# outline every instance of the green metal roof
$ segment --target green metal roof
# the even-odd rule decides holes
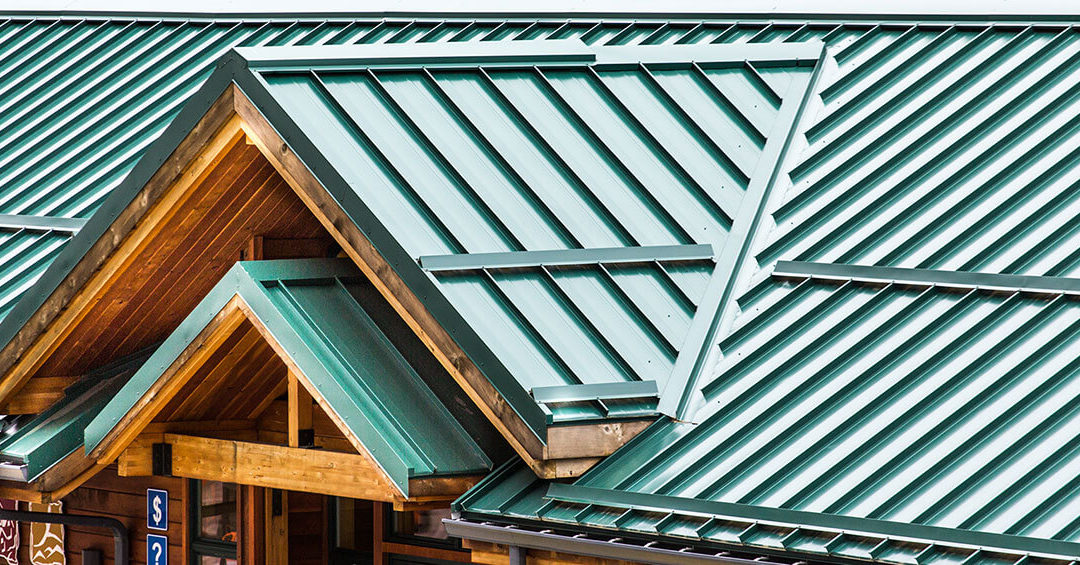
[[[0,440],[0,461],[16,466],[19,481],[32,481],[57,463],[83,446],[83,430],[114,396],[134,370],[147,357],[147,353],[140,353],[91,373],[64,391],[64,398],[26,423],[19,425],[16,431]]]
[[[408,495],[408,478],[487,472],[492,466],[488,459],[359,304],[362,274],[348,259],[241,262],[234,266],[85,429],[85,448],[91,451],[134,406],[199,333],[235,295],[242,298],[327,403],[326,408],[338,416],[402,492]]]
[[[982,274],[826,264],[780,263],[773,276],[762,281],[742,298],[743,316],[719,347],[726,353],[715,378],[702,388],[707,402],[692,423],[665,422],[654,425],[570,486],[537,481],[529,472],[476,490],[459,502],[466,513],[668,536],[698,543],[731,544],[844,558],[930,563],[946,552],[958,561],[1017,563],[1028,553],[1051,555],[1064,564],[1080,556],[1080,522],[1077,518],[1080,454],[1080,368],[1075,353],[1080,344],[1080,279]]]
[[[502,500],[483,498],[512,473],[500,473],[463,501],[476,516],[598,528],[830,558],[906,562],[1035,563],[1026,553],[1080,556],[1071,519],[1074,454],[1069,396],[1074,304],[1070,281],[1007,278],[966,280],[962,272],[1074,276],[1078,259],[1076,148],[1080,37],[1073,21],[826,18],[695,18],[351,19],[111,19],[8,21],[0,34],[38,32],[28,57],[53,52],[80,26],[126,26],[133,40],[165,46],[175,37],[189,37],[168,61],[202,71],[172,75],[104,74],[100,101],[126,93],[157,108],[117,122],[135,153],[160,131],[228,44],[416,42],[475,43],[514,39],[578,39],[591,46],[790,43],[821,41],[828,47],[803,125],[794,137],[783,170],[745,211],[722,204],[740,191],[738,150],[702,147],[719,122],[672,121],[691,89],[658,97],[656,68],[601,69],[559,46],[492,48],[481,57],[535,58],[539,69],[513,75],[512,61],[455,62],[450,69],[399,61],[395,69],[354,63],[331,69],[334,55],[288,49],[238,80],[315,171],[343,197],[348,187],[371,213],[357,223],[392,217],[383,235],[402,249],[390,261],[416,272],[491,352],[549,367],[547,382],[522,372],[502,381],[551,399],[589,397],[547,387],[580,380],[598,385],[656,382],[660,409],[689,422],[658,424],[573,486],[551,485],[516,471],[522,487]],[[0,326],[0,341],[6,343],[108,222],[214,93],[207,87],[114,198],[62,254],[65,258]],[[630,248],[664,257],[693,257],[699,244],[734,247],[720,293],[707,290],[693,270],[670,277],[670,286],[641,303],[611,280],[628,273],[646,291],[660,280],[630,261],[581,268]],[[708,238],[678,215],[704,201],[675,206],[660,199],[642,206],[649,214],[601,216],[584,206],[563,213],[545,191],[575,189],[571,197],[630,189],[619,205],[640,207],[656,186],[677,187],[684,197],[718,178],[735,190],[717,191]],[[0,196],[17,212],[81,215],[99,205],[113,184],[56,183],[33,174],[0,182]],[[529,315],[553,296],[571,307],[576,353],[601,352],[578,362],[552,362],[559,349]],[[83,153],[18,152],[32,132],[0,127],[0,163],[75,171]],[[715,365],[699,353],[685,372],[659,354],[682,332],[723,353]],[[564,414],[523,394],[509,395],[537,427]],[[66,103],[88,131],[109,131],[110,112],[78,111],[74,96]],[[745,133],[753,130],[763,106],[728,98]],[[28,103],[54,83],[40,80],[0,92]],[[673,288],[691,288],[680,322],[647,311],[679,303]],[[712,295],[709,326],[695,335],[688,310]],[[598,324],[608,311],[654,321],[636,326]],[[9,76],[22,72],[22,50],[0,50]],[[348,180],[362,173],[384,191],[367,195]],[[577,247],[600,253],[583,255],[519,255]],[[859,271],[857,266],[919,267],[936,271]],[[566,418],[593,417],[596,409],[579,402]],[[521,295],[483,296],[476,288],[520,289]],[[78,80],[99,80],[77,57]],[[599,315],[577,305],[574,296],[589,296],[588,308],[611,308]],[[772,89],[777,77],[753,65],[762,82]],[[487,323],[528,320],[509,332]],[[461,65],[486,72],[471,81]],[[100,151],[120,163],[126,151]],[[508,335],[533,338],[506,346]]]
[[[20,297],[30,289],[59,253],[70,238],[71,233],[23,228],[0,228],[0,321],[4,318]]]
[[[656,413],[656,395],[668,385],[680,393],[699,354],[745,232],[752,228],[754,207],[771,186],[772,174],[804,96],[821,44],[740,47],[694,46],[590,48],[575,40],[491,45],[239,49],[258,84],[240,82],[246,90],[262,86],[284,114],[252,92],[272,123],[290,118],[360,201],[345,206],[386,257],[406,256],[412,265],[395,265],[439,319],[528,422],[540,416],[533,403],[515,402],[525,391],[558,397],[545,404],[547,422]],[[651,380],[652,404],[595,386]],[[565,402],[583,385],[601,390],[602,403]],[[376,239],[383,228],[390,237]]]

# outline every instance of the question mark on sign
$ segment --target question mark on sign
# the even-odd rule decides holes
[[[154,560],[153,558],[154,563],[160,563],[163,550],[162,545],[160,541],[156,541],[152,543],[152,548],[155,553]]]

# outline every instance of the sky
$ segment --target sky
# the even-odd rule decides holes
[[[521,0],[514,2],[490,0],[302,0],[172,0],[19,0],[0,0],[0,10],[139,11],[228,13],[245,12],[411,12],[421,11],[446,13],[461,12],[658,12],[730,12],[785,13],[826,12],[834,13],[957,14],[1034,14],[1047,15],[1080,14],[1080,0],[743,0]]]

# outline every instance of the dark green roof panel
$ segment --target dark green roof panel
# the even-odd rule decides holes
[[[788,264],[781,275],[761,281],[742,298],[743,315],[720,345],[725,354],[715,377],[702,388],[706,403],[690,423],[657,423],[573,484],[586,490],[551,499],[548,483],[490,486],[465,503],[476,512],[629,531],[653,528],[665,535],[709,542],[789,547],[818,528],[856,530],[879,536],[870,548],[851,537],[847,546],[826,536],[812,551],[857,558],[881,540],[902,535],[943,550],[976,544],[1017,556],[1028,551],[1067,556],[1080,551],[1080,525],[1075,512],[1080,490],[1076,469],[1080,458],[1080,368],[1074,352],[1080,345],[1080,306],[1074,294],[1080,280],[1053,279],[1069,290],[1041,288],[1038,279],[935,271],[860,270],[841,265],[813,267],[814,278],[799,274],[799,264]],[[703,511],[755,522],[765,518],[786,525],[787,542],[755,540],[731,531],[717,537],[712,526],[693,517]],[[642,507],[684,509],[684,517],[662,521]],[[501,508],[490,508],[505,489],[521,491]],[[907,562],[913,555],[901,552],[878,560]],[[907,526],[931,528],[911,533]]]
[[[39,230],[23,228],[0,228],[0,320],[2,320],[20,297],[30,289],[59,253],[70,238],[71,233],[48,230]]]
[[[37,415],[0,441],[0,460],[19,466],[21,476],[17,480],[32,481],[71,454],[83,448],[83,431],[87,424],[96,417],[132,374],[138,363],[146,359],[146,353],[140,353],[133,356],[133,360],[123,360],[88,375],[64,391],[64,397],[48,409]]]
[[[776,259],[990,272],[1074,276],[1080,268],[1077,247],[1078,134],[1076,109],[1080,96],[1080,36],[1073,26],[922,25],[873,27],[852,40],[829,43],[838,68],[823,77],[820,114],[806,134],[808,145],[791,169],[793,187],[773,213],[778,226],[760,249],[759,259],[766,264]]]

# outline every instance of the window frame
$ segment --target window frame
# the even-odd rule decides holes
[[[200,557],[216,557],[237,560],[238,556],[239,541],[231,542],[210,539],[201,537],[202,507],[201,503],[202,485],[203,481],[196,479],[188,479],[188,488],[189,498],[188,502],[189,524],[187,535],[189,559],[189,565],[200,565]],[[239,522],[240,516],[240,493],[238,487],[236,505],[236,515]],[[239,536],[239,523],[237,533]]]

